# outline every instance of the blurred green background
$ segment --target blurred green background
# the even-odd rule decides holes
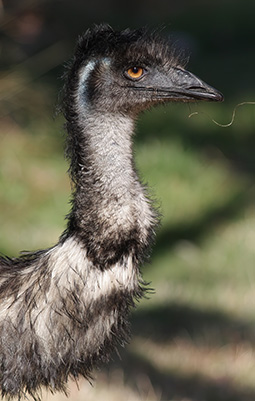
[[[255,53],[255,2],[251,0],[203,0],[187,1],[147,0],[120,2],[113,0],[96,0],[92,2],[77,0],[27,1],[1,0],[0,5],[1,30],[0,35],[1,72],[0,117],[0,251],[16,257],[20,250],[36,249],[54,245],[65,226],[64,218],[69,208],[70,185],[66,171],[68,167],[63,157],[64,141],[63,118],[54,114],[62,83],[63,65],[70,58],[76,37],[94,23],[107,22],[116,28],[148,26],[152,28],[165,26],[164,35],[172,35],[178,47],[183,48],[190,57],[188,69],[225,94],[224,104],[174,104],[145,113],[139,120],[135,145],[136,162],[142,177],[149,184],[163,215],[151,263],[143,268],[144,277],[156,291],[148,300],[142,300],[132,319],[133,338],[130,345],[121,352],[121,360],[115,355],[111,364],[94,375],[98,377],[93,388],[84,381],[80,381],[80,392],[70,383],[71,400],[116,400],[255,401],[255,190],[254,183],[255,161],[255,104],[238,107],[233,125],[228,128],[219,127],[212,122],[212,118],[223,124],[229,123],[235,104],[245,101],[255,101],[255,79],[254,75]],[[188,118],[189,114],[197,111],[201,114]],[[62,400],[66,396],[56,395],[55,400]],[[52,398],[44,393],[43,400]]]

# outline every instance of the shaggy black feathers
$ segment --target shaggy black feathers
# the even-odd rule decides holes
[[[0,388],[3,396],[11,397],[29,394],[36,398],[43,385],[52,391],[65,390],[69,376],[76,378],[80,375],[89,378],[93,369],[98,363],[107,361],[117,345],[126,343],[129,337],[129,312],[144,292],[144,285],[139,270],[154,238],[158,219],[144,188],[137,177],[132,156],[132,138],[134,130],[134,121],[139,112],[153,105],[168,101],[181,99],[187,101],[194,99],[221,100],[223,96],[180,67],[180,62],[167,42],[142,30],[117,32],[104,25],[89,30],[79,39],[73,59],[67,72],[63,98],[63,112],[66,119],[67,141],[67,155],[70,162],[70,175],[73,182],[72,208],[67,218],[67,228],[55,247],[14,259],[0,257]],[[138,78],[129,75],[129,68],[143,72]]]
[[[90,139],[93,134],[97,135],[94,116],[93,121],[83,121],[82,116],[87,110],[81,111],[77,102],[77,93],[80,82],[79,71],[89,57],[111,56],[113,49],[123,45],[123,39],[126,35],[116,34],[110,27],[100,27],[86,33],[79,41],[71,68],[66,79],[64,103],[64,111],[68,136],[68,154],[70,161],[70,172],[74,185],[73,205],[68,220],[67,228],[56,247],[16,259],[2,258],[0,262],[0,384],[2,396],[15,397],[27,393],[38,399],[41,386],[46,386],[53,391],[64,390],[69,376],[76,378],[80,375],[90,379],[92,369],[100,362],[106,362],[117,344],[128,342],[130,332],[128,320],[130,308],[135,306],[135,300],[140,298],[144,291],[139,271],[139,267],[153,234],[154,218],[152,212],[145,234],[141,236],[141,229],[136,221],[139,211],[132,205],[131,222],[126,224],[126,217],[117,217],[122,208],[132,201],[124,196],[122,201],[122,189],[117,193],[109,192],[101,177],[108,175],[106,164],[99,173],[92,161],[93,147]],[[140,188],[139,182],[132,170],[132,161],[130,152],[128,164],[134,182],[131,186],[132,199]],[[133,41],[141,35],[137,33],[130,32],[127,37]],[[131,138],[133,125],[128,122],[127,135]],[[120,123],[121,135],[125,134],[126,122]],[[123,186],[130,185],[130,179],[123,175]],[[106,216],[99,217],[99,211],[106,209]],[[89,94],[89,88],[84,88],[87,98],[93,97]],[[91,80],[92,90],[96,87],[97,83]],[[114,163],[110,168],[109,175],[114,171]],[[116,265],[116,274],[111,270]],[[105,276],[109,268],[109,278]],[[115,167],[118,175],[119,165]],[[104,130],[104,121],[100,129]],[[122,228],[121,218],[125,224]]]
[[[134,30],[127,29],[122,31],[114,31],[109,25],[103,24],[87,31],[79,39],[76,48],[74,58],[74,66],[79,68],[85,61],[91,58],[109,57],[112,58],[116,66],[130,65],[151,64],[157,66],[167,64],[171,66],[184,64],[184,58],[181,52],[178,53],[171,43],[156,32],[151,33],[145,28]]]

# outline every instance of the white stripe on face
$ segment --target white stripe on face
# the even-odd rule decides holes
[[[81,97],[86,91],[86,85],[89,77],[95,66],[96,62],[95,60],[93,61],[89,61],[81,70],[79,75],[80,75],[78,91],[79,96]]]

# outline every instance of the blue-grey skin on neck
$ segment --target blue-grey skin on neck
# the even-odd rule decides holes
[[[69,376],[76,379],[80,375],[90,379],[92,370],[102,362],[106,362],[119,344],[124,345],[129,340],[129,315],[137,300],[147,291],[140,272],[140,266],[148,256],[158,222],[158,217],[145,188],[139,181],[134,165],[132,143],[135,121],[140,112],[158,104],[172,101],[223,100],[221,94],[185,69],[181,59],[167,41],[155,35],[150,35],[144,30],[127,30],[119,32],[106,25],[100,25],[88,30],[78,41],[73,59],[67,72],[63,94],[63,112],[66,120],[67,140],[67,156],[70,163],[69,171],[73,190],[70,213],[67,217],[67,227],[56,246],[17,258],[0,257],[0,388],[3,396],[11,398],[30,394],[37,400],[42,385],[53,391],[65,391]]]

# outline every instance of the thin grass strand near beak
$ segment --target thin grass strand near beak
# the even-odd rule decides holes
[[[225,128],[229,127],[234,123],[236,115],[236,112],[239,107],[245,105],[255,105],[255,101],[245,101],[247,102],[242,102],[236,105],[234,109],[233,109],[231,121],[230,122],[226,124],[222,124],[213,119],[208,113],[204,112],[198,112],[198,111],[190,113],[188,117],[189,118],[193,117],[195,115],[203,114],[207,116],[213,123],[220,127]]]

